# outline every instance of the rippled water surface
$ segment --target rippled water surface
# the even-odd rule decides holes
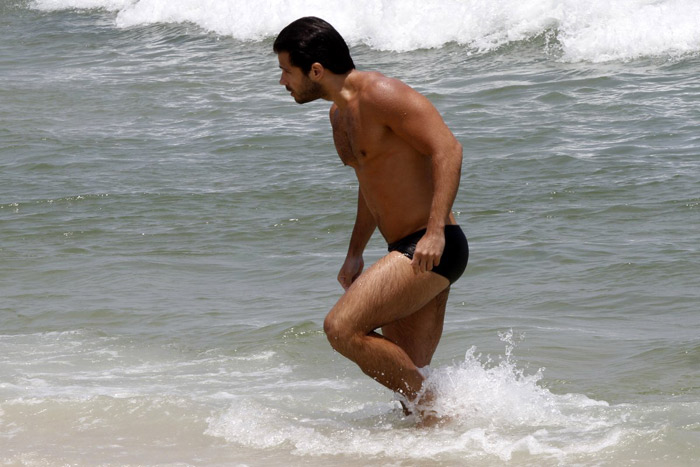
[[[267,16],[250,2],[161,2],[154,0],[43,0],[0,5],[0,460],[7,465],[531,465],[605,465],[690,466],[700,461],[700,319],[698,303],[700,209],[699,104],[700,40],[693,34],[693,1],[543,2],[450,2],[448,19],[429,0],[413,11],[400,2],[359,2],[352,13],[338,2],[316,7],[292,1],[285,12]],[[330,349],[322,332],[323,317],[343,291],[335,281],[354,220],[356,182],[334,153],[325,102],[297,106],[278,83],[277,59],[270,49],[275,31],[295,17],[312,13],[330,18],[348,39],[357,66],[400,78],[430,98],[465,148],[462,183],[454,209],[471,242],[470,265],[450,294],[444,334],[429,379],[452,422],[440,428],[416,429],[391,395]],[[368,245],[366,262],[380,258],[386,247],[377,234]],[[635,18],[645,40],[626,27],[622,11]],[[653,24],[675,24],[675,37]],[[548,22],[538,13],[547,6]]]

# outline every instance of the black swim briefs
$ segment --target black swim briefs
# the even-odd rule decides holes
[[[432,271],[437,273],[448,279],[452,285],[463,273],[467,265],[469,254],[469,249],[467,239],[459,225],[447,225],[444,227],[445,243],[445,247],[438,266],[434,267]],[[408,258],[412,260],[418,241],[422,238],[427,229],[422,229],[388,245],[389,252],[398,251]]]

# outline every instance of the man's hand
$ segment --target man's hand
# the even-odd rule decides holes
[[[362,256],[354,257],[348,256],[340,270],[338,277],[338,281],[346,291],[350,286],[361,273],[364,266],[364,262]]]
[[[445,243],[444,232],[440,230],[437,234],[430,234],[426,233],[419,241],[416,245],[415,251],[413,256],[412,265],[417,272],[424,272],[429,271],[439,265],[442,254],[444,250]]]

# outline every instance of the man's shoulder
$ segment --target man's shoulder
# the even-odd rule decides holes
[[[373,71],[368,71],[364,72],[361,72],[362,88],[363,92],[370,93],[393,91],[393,92],[405,90],[406,88],[410,89],[407,85],[400,80],[396,78],[389,77],[379,72]]]
[[[389,77],[379,72],[370,71],[366,72],[362,72],[361,92],[358,94],[363,104],[383,106],[395,104],[418,94],[415,90],[400,80],[395,78]]]

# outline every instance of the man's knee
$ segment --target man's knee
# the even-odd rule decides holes
[[[342,354],[346,354],[348,349],[361,334],[362,333],[352,328],[352,327],[348,321],[341,318],[338,313],[331,310],[324,320],[324,331],[330,344],[334,349]]]
[[[331,311],[325,318],[323,328],[327,338],[332,344],[334,340],[336,340],[338,332],[338,324]]]

